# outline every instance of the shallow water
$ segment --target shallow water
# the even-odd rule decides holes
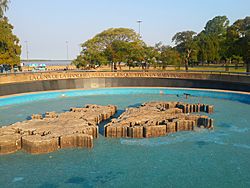
[[[104,105],[111,104],[118,104],[119,114],[127,107],[137,106],[144,102],[151,101],[183,101],[193,103],[197,102],[211,104],[215,104],[215,113],[209,116],[215,119],[215,128],[213,131],[189,132],[181,132],[164,137],[148,139],[109,139],[105,138],[101,135],[94,143],[94,148],[90,150],[84,149],[67,149],[52,153],[40,155],[31,155],[21,151],[13,154],[0,156],[0,183],[1,187],[94,187],[250,187],[250,114],[250,105],[236,101],[206,97],[191,97],[187,100],[182,96],[159,94],[123,94],[119,95],[99,95],[77,96],[70,97],[64,96],[52,99],[9,105],[0,107],[0,126],[27,119],[32,113],[43,113],[47,111],[53,111],[62,112],[76,106],[80,107],[91,103]]]

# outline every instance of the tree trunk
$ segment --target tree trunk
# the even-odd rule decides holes
[[[188,59],[186,59],[184,63],[185,63],[185,70],[187,73],[188,69]]]
[[[246,62],[246,72],[248,72],[249,74],[250,70],[250,60],[249,58]]]
[[[114,66],[114,70],[116,73],[117,69],[117,63],[115,61]]]
[[[111,70],[112,73],[113,71],[114,65],[112,61],[110,64]]]
[[[122,70],[120,61],[118,64],[118,65],[120,72]]]
[[[14,67],[12,63],[11,66],[11,73],[14,73]]]
[[[228,72],[229,71],[229,67],[227,63],[225,66],[225,71]]]
[[[187,49],[187,55],[185,59],[185,63],[184,61],[185,65],[185,70],[187,73],[188,69],[188,64],[191,57],[192,49]]]

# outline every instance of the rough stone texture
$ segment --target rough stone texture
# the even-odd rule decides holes
[[[207,116],[203,116],[196,114],[191,114],[189,113],[201,112],[212,113],[214,109],[213,105],[197,104],[189,104],[177,102],[150,102],[142,105],[138,108],[129,108],[117,119],[112,119],[112,121],[106,125],[104,133],[106,137],[115,138],[125,137],[132,138],[144,138],[164,136],[170,133],[173,133],[179,131],[192,131],[196,127],[201,128],[213,129],[213,120]]]
[[[58,137],[54,137],[51,135],[44,136],[38,135],[28,135],[22,137],[22,149],[32,154],[38,154],[47,153],[55,151],[59,148],[59,141]]]
[[[20,149],[21,149],[21,136],[18,134],[13,134],[11,135],[4,135],[0,136],[0,154],[2,153],[7,154],[15,152]]]
[[[76,134],[64,135],[59,138],[60,140],[60,148],[78,147],[80,147],[93,148],[93,136],[91,135],[79,133],[80,134]]]
[[[33,114],[31,120],[20,122],[7,126],[0,128],[0,154],[12,153],[20,149],[22,149],[28,152],[33,154],[46,153],[55,151],[60,148],[76,147],[80,147],[93,148],[93,139],[98,137],[98,128],[97,124],[109,118],[116,113],[116,106],[110,105],[106,106],[92,105],[87,105],[83,108],[72,108],[67,112],[58,114],[55,112],[46,112],[44,118],[39,114]]]
[[[70,111],[58,114],[55,112],[46,112],[44,116],[37,114],[33,114],[31,120],[16,123],[9,126],[0,128],[0,154],[5,154],[12,153],[21,149],[33,154],[38,154],[52,152],[62,148],[78,147],[85,148],[93,148],[93,139],[98,137],[98,128],[97,124],[113,116],[117,112],[117,107],[110,105],[106,106],[92,105],[87,105],[83,108],[71,108]],[[128,108],[119,118],[110,120],[112,121],[104,127],[104,133],[106,137],[115,138],[146,138],[163,136],[180,131],[192,131],[200,128],[213,129],[213,119],[209,118],[208,116],[196,114],[190,114],[199,112],[212,113],[214,109],[213,105],[200,104],[189,104],[178,102],[149,102],[143,104],[138,108]]]

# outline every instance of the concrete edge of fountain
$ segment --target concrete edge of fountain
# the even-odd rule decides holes
[[[11,105],[30,102],[40,100],[50,99],[54,99],[60,97],[73,97],[82,96],[89,95],[87,96],[94,95],[104,95],[127,94],[158,94],[175,95],[180,94],[189,93],[194,96],[198,96],[218,98],[239,101],[245,103],[250,103],[250,93],[248,92],[237,91],[225,90],[214,89],[194,88],[189,88],[167,87],[113,87],[111,88],[103,88],[81,89],[69,89],[59,90],[47,91],[33,92],[14,94],[10,95],[0,96],[0,107],[3,106]]]

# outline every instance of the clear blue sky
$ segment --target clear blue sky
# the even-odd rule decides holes
[[[66,41],[69,41],[69,58],[73,60],[79,52],[79,44],[85,41],[104,30],[113,27],[128,27],[138,31],[138,25],[135,20],[141,19],[143,22],[141,26],[142,39],[149,45],[153,45],[161,40],[165,44],[171,44],[171,38],[177,32],[187,30],[191,30],[199,32],[203,29],[207,21],[218,15],[226,15],[232,24],[236,20],[250,15],[250,0],[11,0],[10,7],[6,14],[9,18],[10,22],[14,25],[14,33],[20,38],[20,42],[22,46],[22,58],[26,59],[26,50],[24,41],[28,41],[29,51],[30,58],[40,59],[66,59]]]

